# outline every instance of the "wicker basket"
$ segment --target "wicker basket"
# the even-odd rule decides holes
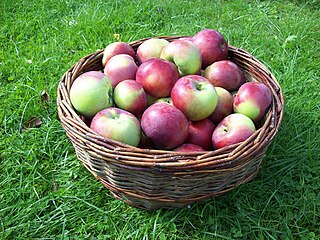
[[[284,103],[281,89],[276,79],[264,65],[249,53],[233,46],[229,46],[229,58],[243,69],[249,81],[257,81],[265,83],[272,90],[273,100],[272,105],[264,120],[260,124],[257,131],[248,139],[244,142],[221,149],[202,153],[193,152],[183,154],[164,150],[142,149],[126,145],[110,139],[106,139],[96,134],[83,122],[70,103],[69,92],[74,79],[84,72],[94,70],[102,70],[101,62],[103,50],[97,51],[82,58],[64,74],[59,83],[57,101],[59,118],[68,137],[74,146],[77,157],[92,174],[117,198],[133,206],[146,209],[171,208],[181,207],[223,194],[252,179],[256,174],[269,145],[279,129],[282,120]],[[135,50],[147,38],[129,43]],[[181,36],[160,37],[171,41],[181,37]]]

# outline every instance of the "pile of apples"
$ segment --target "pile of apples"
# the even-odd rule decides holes
[[[152,38],[145,41],[135,50],[126,42],[115,42],[110,44],[104,49],[102,61],[103,70],[86,72],[77,77],[70,88],[70,99],[73,106],[88,126],[99,135],[133,146],[187,152],[214,150],[244,141],[256,131],[257,123],[262,120],[271,104],[272,96],[270,89],[264,84],[260,82],[249,82],[240,68],[228,58],[228,44],[222,34],[213,29],[205,29],[198,32],[193,36],[177,39],[170,42],[165,39],[157,38]]]

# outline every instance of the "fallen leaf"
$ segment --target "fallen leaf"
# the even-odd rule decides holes
[[[33,116],[34,117],[29,118],[25,123],[24,121],[22,128],[20,129],[22,132],[27,130],[30,129],[40,127],[42,124],[43,123],[41,119]]]
[[[41,94],[41,101],[44,102],[49,101],[50,100],[50,96],[49,95],[46,91],[47,90],[43,90]]]

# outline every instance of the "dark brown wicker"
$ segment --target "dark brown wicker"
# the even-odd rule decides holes
[[[252,179],[257,173],[262,160],[266,153],[268,146],[278,131],[282,120],[284,103],[282,91],[277,81],[270,71],[262,63],[249,53],[233,46],[229,46],[229,58],[242,68],[248,77],[248,81],[257,81],[265,83],[273,93],[273,101],[270,110],[256,132],[244,142],[218,150],[199,153],[181,153],[159,150],[135,148],[97,135],[82,121],[70,103],[69,92],[74,79],[84,72],[92,70],[102,70],[101,62],[103,50],[97,51],[82,58],[63,75],[58,86],[57,104],[59,117],[67,135],[74,147],[77,157],[92,174],[117,198],[133,206],[146,209],[171,208],[182,207],[196,202],[223,194]],[[147,38],[129,43],[135,50]],[[172,41],[182,36],[164,36],[162,38]]]

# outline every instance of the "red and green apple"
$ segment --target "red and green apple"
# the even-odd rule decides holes
[[[124,80],[119,83],[114,89],[113,97],[115,102],[116,106],[122,109],[130,112],[136,116],[140,116],[146,108],[147,106],[147,97],[145,92],[141,84],[138,82],[134,80]]]
[[[74,108],[82,115],[87,118],[91,118],[99,111],[105,108],[112,106],[113,102],[113,93],[111,84],[110,80],[106,75],[101,72],[97,71],[90,71],[82,74],[75,79],[71,86],[70,93],[70,100]]]
[[[270,90],[264,83],[258,82],[247,82],[240,87],[235,96],[233,106],[234,112],[241,113],[251,118],[255,122],[260,121],[265,115],[271,104],[272,100],[272,95]]]
[[[201,76],[197,75],[186,75],[188,76],[181,77],[176,83],[172,89],[171,93],[171,97],[173,105],[177,108],[181,110],[190,121],[197,121],[206,118],[212,114],[216,107],[218,102],[218,96],[214,86],[205,78]]]
[[[254,133],[256,129],[254,123],[250,118],[245,115],[238,113],[233,113],[224,118],[216,127],[212,135],[212,143],[215,149],[219,149],[228,146],[244,141]]]
[[[106,138],[109,138],[135,147],[139,144],[141,136],[141,129],[139,120],[135,116],[129,112],[115,107],[110,107],[112,108],[107,108],[100,111],[94,116],[91,122],[90,128],[98,134]]]

